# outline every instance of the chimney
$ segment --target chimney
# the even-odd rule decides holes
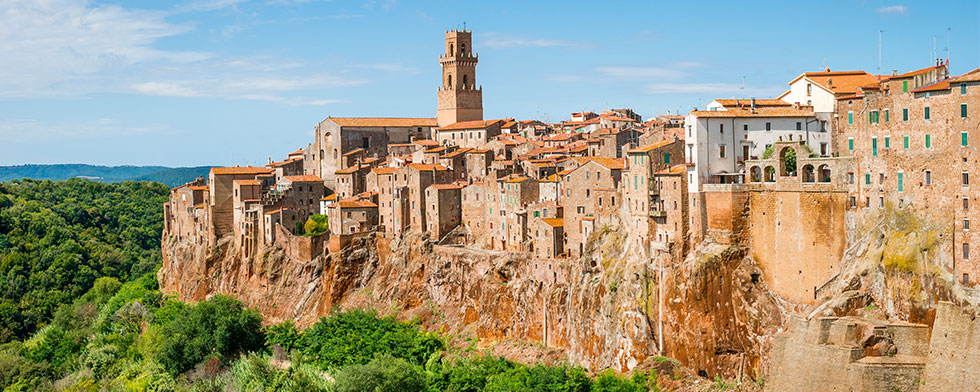
[[[755,113],[756,102],[755,98],[752,98],[751,101],[751,113]]]
[[[832,78],[827,77],[827,85],[828,89],[831,89],[833,87]]]
[[[898,74],[897,75],[898,70],[897,69],[893,69],[892,72],[892,76],[897,76]]]
[[[832,70],[828,67],[825,67],[824,70],[824,72],[828,72],[828,73]]]

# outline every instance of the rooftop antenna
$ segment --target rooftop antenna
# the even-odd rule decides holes
[[[742,83],[740,88],[743,98],[744,98],[745,83],[746,77],[744,74],[742,77]]]
[[[946,46],[945,48],[946,54],[946,59],[948,60],[950,56],[950,49],[949,42],[951,30],[951,28],[947,26]]]
[[[467,22],[463,21],[463,30],[466,31],[466,23]]]
[[[931,54],[930,63],[934,62],[938,55],[936,47],[936,39],[937,39],[936,35],[934,35],[933,40],[933,49]]]

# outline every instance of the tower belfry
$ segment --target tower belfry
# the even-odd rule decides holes
[[[464,121],[483,120],[482,95],[482,88],[476,84],[476,67],[479,57],[472,52],[472,32],[464,29],[447,31],[445,38],[445,53],[439,56],[442,67],[442,82],[438,91],[437,118],[438,126],[443,127],[458,122]]]

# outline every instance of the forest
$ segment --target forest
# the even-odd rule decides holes
[[[290,322],[267,324],[259,313],[230,297],[218,295],[195,304],[181,302],[160,292],[155,275],[160,263],[162,208],[169,189],[163,184],[148,182],[103,183],[74,179],[60,182],[27,180],[0,183],[0,389],[6,391],[556,391],[659,391],[662,378],[656,371],[636,372],[628,378],[610,373],[590,374],[580,367],[557,364],[523,364],[496,357],[473,347],[448,347],[447,336],[424,330],[416,322],[400,320],[365,309],[338,309],[301,331]]]

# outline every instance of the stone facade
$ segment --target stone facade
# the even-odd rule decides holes
[[[466,121],[483,120],[482,88],[476,83],[476,68],[478,61],[478,56],[472,52],[472,32],[465,30],[446,31],[445,53],[439,57],[443,69],[442,82],[438,91],[437,102],[437,117],[439,126],[444,127],[454,123]]]

